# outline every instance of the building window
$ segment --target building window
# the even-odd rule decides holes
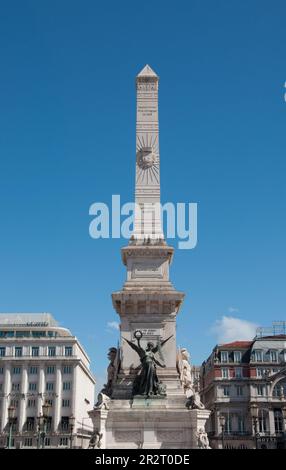
[[[46,336],[46,332],[44,331],[32,331],[32,336],[36,338],[46,337],[44,336]]]
[[[15,374],[20,374],[21,372],[21,367],[13,367],[13,369],[12,373]]]
[[[27,407],[29,408],[33,408],[36,407],[36,400],[34,399],[28,399]]]
[[[61,439],[60,437],[59,445],[62,446],[68,446],[69,440],[70,439],[66,437],[62,437]]]
[[[273,350],[271,350],[270,353],[270,361],[273,362],[277,362],[278,354],[277,356],[277,351]]]
[[[32,347],[32,356],[36,357],[39,356],[39,347]]]
[[[65,349],[65,356],[72,356],[72,347],[70,346],[66,346]]]
[[[48,347],[48,356],[51,357],[57,356],[56,355],[56,348],[54,347]]]
[[[37,389],[37,383],[33,382],[30,382],[29,385],[29,391],[36,391]]]
[[[234,351],[234,362],[237,363],[241,362],[241,355],[242,357],[241,351]]]
[[[72,367],[70,366],[64,366],[63,369],[63,374],[71,374],[72,372]]]
[[[12,399],[10,402],[10,406],[13,406],[14,408],[18,408],[19,404],[18,400]]]
[[[283,432],[283,417],[282,413],[280,409],[276,410],[274,410],[274,417],[275,431],[276,433],[280,433]]]
[[[69,429],[69,417],[67,416],[62,416],[61,421],[61,430],[64,431],[68,431]]]
[[[0,375],[4,374],[4,368],[2,367],[0,367]]]
[[[236,367],[235,370],[235,377],[238,378],[242,378],[242,368],[238,367]]]
[[[49,437],[45,437],[45,446],[48,447],[51,445],[51,441]]]
[[[225,417],[225,433],[231,433],[232,431],[232,419],[230,414],[228,413],[224,415]]]
[[[229,369],[227,368],[222,368],[222,378],[227,379],[229,378]]]
[[[55,372],[55,366],[48,366],[46,371],[48,375],[49,374],[54,374]]]
[[[24,447],[32,447],[33,445],[33,438],[25,438],[24,441]]]
[[[63,382],[63,390],[70,390],[71,388],[71,382]]]
[[[265,411],[263,410],[259,410],[258,419],[258,426],[259,432],[263,433],[267,432],[267,416]]]
[[[229,361],[228,355],[228,351],[221,351],[221,362],[224,362],[225,363]]]
[[[15,347],[15,356],[18,357],[22,357],[22,347]]]
[[[46,402],[47,403],[52,407],[53,405],[53,400],[52,399],[49,399],[45,400]]]
[[[35,427],[35,418],[33,417],[27,417],[26,424],[26,430],[29,431],[33,431]]]
[[[230,387],[228,386],[224,386],[223,389],[223,396],[228,397],[230,396]]]
[[[4,357],[6,352],[6,348],[4,347],[0,347],[0,357]]]
[[[281,399],[286,396],[286,381],[284,380],[280,380],[275,386],[273,390],[273,396],[281,398]]]
[[[12,383],[12,391],[19,391],[20,389],[20,383]]]
[[[30,335],[30,333],[26,331],[16,331],[16,335],[15,333],[16,338],[18,338],[29,337]]]
[[[257,368],[256,371],[256,376],[261,378],[262,376],[263,378],[264,373],[264,369],[260,368]]]
[[[265,392],[265,390],[264,385],[257,385],[257,395],[260,396],[264,396]]]
[[[47,428],[47,432],[50,432],[52,428],[52,418],[51,416],[47,418],[47,422],[46,426]]]
[[[260,350],[255,350],[254,353],[254,358],[256,362],[262,362],[263,357],[262,356],[262,351]]]
[[[53,391],[54,387],[54,383],[52,382],[47,382],[46,385],[46,390],[49,391]]]
[[[70,400],[68,399],[63,399],[62,402],[62,407],[69,407],[70,405]]]
[[[0,385],[0,391],[2,391],[3,384],[1,382]],[[0,400],[0,402],[0,408],[1,410],[1,406],[2,404]]]
[[[236,395],[239,396],[243,396],[243,387],[239,385],[237,386],[236,387]]]
[[[240,433],[244,433],[245,431],[245,417],[242,415],[238,415],[238,430]]]
[[[31,366],[29,370],[29,373],[33,375],[36,375],[38,372],[38,368],[35,366]]]

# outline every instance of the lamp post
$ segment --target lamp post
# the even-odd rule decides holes
[[[221,428],[222,444],[222,449],[224,449],[224,439],[225,423],[225,416],[222,414],[219,415],[219,420]]]
[[[41,432],[43,424],[43,416],[41,415],[37,417],[38,430],[37,437],[37,448],[39,449],[41,445]]]
[[[253,427],[255,436],[255,446],[256,450],[258,448],[257,443],[258,435],[258,431],[257,427],[258,423],[258,405],[255,403],[251,403],[250,408],[250,412],[252,420]]]
[[[70,435],[70,449],[72,449],[73,435],[73,431],[75,423],[75,418],[73,415],[69,417],[69,421]]]
[[[15,415],[15,412],[16,410],[14,406],[10,405],[8,408],[8,418],[9,428],[8,441],[7,446],[9,450],[12,446],[12,432]]]
[[[40,444],[44,450],[45,446],[45,439],[47,432],[47,425],[49,417],[51,406],[46,400],[42,406],[42,415],[39,416],[38,419],[39,432],[38,437],[38,449],[40,446]]]

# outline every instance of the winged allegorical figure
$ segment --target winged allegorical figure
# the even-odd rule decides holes
[[[141,331],[137,330],[134,334],[134,336],[137,340],[137,345],[133,343],[125,338],[123,338],[129,345],[132,349],[136,351],[139,356],[141,364],[141,370],[134,383],[133,390],[133,395],[140,395],[148,397],[156,395],[163,395],[162,390],[162,385],[157,376],[156,366],[165,367],[164,360],[161,350],[162,347],[173,335],[162,341],[159,340],[156,346],[152,342],[148,342],[146,349],[142,348],[140,341],[143,335]],[[155,356],[158,351],[162,363]]]

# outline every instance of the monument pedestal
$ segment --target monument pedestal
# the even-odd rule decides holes
[[[194,449],[199,447],[198,435],[200,430],[205,428],[205,423],[210,414],[209,410],[202,409],[202,410],[197,409],[188,410],[183,402],[187,401],[183,395],[178,401],[161,398],[135,398],[132,400],[112,400],[109,404],[109,410],[95,409],[88,413],[93,420],[94,428],[99,430],[103,435],[100,449]]]

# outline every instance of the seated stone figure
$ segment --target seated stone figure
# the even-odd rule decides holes
[[[99,433],[98,429],[96,429],[93,433],[90,439],[88,448],[90,449],[99,448],[101,447],[101,442],[103,435],[103,433]]]
[[[203,428],[200,428],[198,432],[197,433],[198,444],[198,448],[205,449],[210,449],[209,442],[207,434]]]
[[[187,408],[196,409],[205,409],[205,407],[203,403],[202,403],[200,399],[200,395],[198,392],[194,392],[188,399],[186,404]]]
[[[94,407],[96,409],[104,409],[109,410],[109,407],[110,397],[101,392],[98,394],[97,401],[97,402]]]

